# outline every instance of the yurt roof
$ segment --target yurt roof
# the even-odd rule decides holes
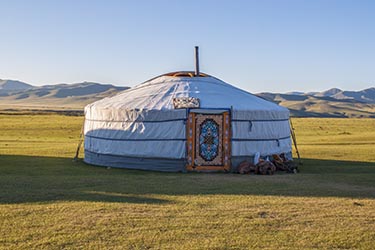
[[[235,110],[256,110],[287,111],[287,109],[276,104],[265,100],[214,77],[204,73],[199,73],[199,76],[195,76],[193,71],[180,71],[178,72],[173,72],[161,75],[120,93],[115,96],[102,99],[89,105],[92,107],[125,109],[158,110],[169,110],[174,109],[173,99],[181,97],[191,97],[198,98],[200,102],[200,108],[232,108]]]

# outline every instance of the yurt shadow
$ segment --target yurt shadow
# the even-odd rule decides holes
[[[13,204],[37,202],[72,201],[107,202],[114,202],[134,204],[168,204],[176,202],[174,197],[179,196],[202,195],[262,195],[283,197],[328,197],[375,198],[375,163],[325,160],[304,159],[304,163],[299,174],[278,174],[271,176],[265,176],[230,174],[214,173],[207,174],[187,173],[163,173],[152,171],[131,170],[97,167],[93,167],[80,162],[74,162],[68,158],[29,156],[7,156],[1,155],[1,160],[5,163],[0,178],[0,204]]]
[[[169,203],[169,200],[126,192],[120,188],[110,189],[105,188],[112,183],[117,183],[119,184],[125,180],[115,173],[104,168],[92,168],[81,162],[75,162],[70,158],[35,156],[9,155],[0,155],[0,160],[4,164],[0,178],[0,204],[12,204],[40,202],[69,201],[116,202],[125,203],[148,204],[158,204]]]

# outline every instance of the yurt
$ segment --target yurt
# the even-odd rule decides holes
[[[85,106],[84,141],[84,162],[95,165],[122,168],[161,171],[179,172],[194,171],[235,171],[239,163],[245,160],[252,161],[255,155],[259,155],[263,157],[284,153],[291,158],[291,146],[289,116],[289,110],[274,103],[265,100],[214,77],[200,72],[198,66],[195,72],[175,72],[161,75],[112,97],[108,97]]]

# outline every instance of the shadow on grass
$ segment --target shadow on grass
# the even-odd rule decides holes
[[[69,201],[116,202],[135,204],[166,204],[175,202],[170,196],[195,195],[266,195],[304,197],[328,197],[375,198],[375,163],[325,160],[304,159],[304,165],[300,167],[301,173],[297,174],[278,174],[271,176],[262,176],[216,173],[166,173],[97,167],[85,164],[81,161],[75,162],[68,158],[7,155],[0,155],[0,204],[12,204],[34,202]]]

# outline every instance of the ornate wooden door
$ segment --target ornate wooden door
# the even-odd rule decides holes
[[[230,168],[230,119],[229,112],[225,112],[220,114],[212,114],[190,113],[187,125],[187,145],[188,159],[187,170],[221,170],[228,171]]]

